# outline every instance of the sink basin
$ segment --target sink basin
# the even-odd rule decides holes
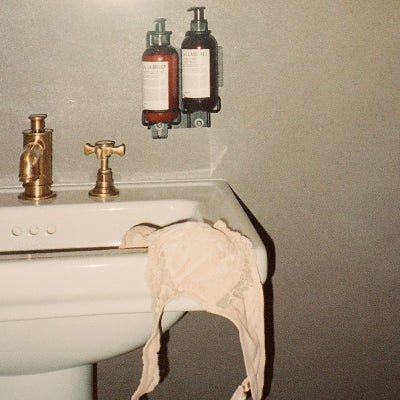
[[[223,218],[231,228],[238,230],[250,238],[254,244],[261,279],[265,282],[267,271],[266,251],[255,230],[226,182],[221,180],[147,183],[139,184],[119,184],[120,195],[113,200],[99,201],[88,196],[89,186],[54,186],[57,198],[37,204],[18,200],[19,188],[0,190],[0,398],[20,400],[32,398],[67,400],[92,400],[91,381],[91,365],[100,360],[126,352],[144,344],[152,330],[151,297],[144,278],[147,254],[145,249],[118,249],[123,235],[133,225],[144,223],[162,226],[184,220],[215,222]],[[163,329],[167,329],[179,319],[185,311],[202,309],[193,300],[181,297],[168,305],[163,320]]]

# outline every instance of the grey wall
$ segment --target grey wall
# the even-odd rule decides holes
[[[396,399],[400,397],[399,291],[400,105],[400,2],[383,0],[339,0],[203,1],[210,27],[224,50],[224,87],[221,91],[223,111],[213,117],[212,129],[173,131],[167,141],[153,141],[148,131],[140,125],[141,95],[140,58],[145,46],[145,34],[155,17],[167,17],[167,28],[173,30],[172,43],[178,48],[191,17],[186,11],[193,1],[131,0],[34,1],[0,2],[0,67],[1,121],[0,186],[17,186],[18,159],[22,144],[21,131],[28,127],[28,114],[36,112],[48,113],[48,126],[54,129],[54,178],[56,183],[93,182],[97,167],[95,159],[83,156],[83,143],[108,138],[127,144],[127,156],[111,161],[117,181],[220,177],[226,178],[275,243],[276,259],[273,283],[274,361],[270,399]],[[170,373],[150,399],[173,398],[227,398],[245,375],[235,329],[217,317],[193,313],[185,317],[169,334]],[[124,400],[132,394],[141,370],[140,350],[99,365],[99,399]]]

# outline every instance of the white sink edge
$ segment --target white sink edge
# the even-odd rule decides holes
[[[195,185],[202,187],[208,186],[214,188],[216,197],[215,202],[221,195],[225,202],[222,208],[219,204],[220,214],[216,215],[209,214],[211,206],[202,205],[206,208],[201,210],[202,216],[208,222],[214,223],[219,219],[223,219],[227,222],[231,229],[237,230],[248,237],[253,243],[257,258],[257,263],[259,270],[261,282],[265,282],[267,275],[267,256],[265,248],[255,229],[235,197],[230,187],[227,182],[221,179],[215,180],[179,181],[167,181],[144,183],[145,182],[120,184],[119,187],[123,198],[124,190],[132,190],[145,187],[146,189],[163,186],[168,187],[187,187]],[[150,311],[150,303],[148,295],[143,297],[136,291],[137,296],[133,294],[124,298],[115,298],[113,304],[119,307],[102,307],[103,313],[136,312],[145,312]],[[199,310],[201,309],[196,302],[185,298],[177,298],[167,306],[167,311],[180,311]],[[92,315],[100,304],[101,302],[95,295],[92,299],[93,303],[89,305],[83,314]],[[88,185],[68,185],[59,187],[61,191],[82,190],[86,190]],[[46,314],[44,306],[41,317],[46,317],[57,316],[50,312]],[[89,203],[93,200],[87,196],[81,201]],[[24,316],[15,314],[13,318],[26,318],[27,314]],[[71,311],[68,316],[77,314]],[[114,272],[110,269],[110,278]],[[227,215],[234,216],[235,218],[228,218]],[[15,188],[10,192],[15,194]],[[190,195],[188,200],[193,200]],[[63,197],[59,196],[59,202]],[[3,317],[8,318],[4,313]],[[5,319],[0,317],[0,321]]]

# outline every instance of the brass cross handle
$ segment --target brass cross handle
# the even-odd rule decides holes
[[[123,144],[115,147],[115,142],[111,140],[104,140],[96,142],[94,146],[86,142],[84,148],[84,155],[96,154],[97,158],[101,160],[101,167],[98,171],[97,175],[96,186],[88,193],[92,196],[107,197],[116,195],[120,192],[115,187],[113,183],[112,172],[108,165],[108,159],[112,154],[116,154],[122,157],[125,153],[125,145]]]
[[[122,157],[125,153],[125,145],[123,144],[119,146],[115,147],[115,142],[111,140],[102,140],[97,142],[93,145],[86,143],[84,147],[84,154],[87,155],[94,153],[98,159],[101,159],[101,169],[108,169],[108,159],[112,154],[116,154]]]

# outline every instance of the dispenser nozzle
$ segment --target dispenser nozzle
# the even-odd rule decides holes
[[[187,10],[188,12],[193,11],[194,11],[194,18],[191,22],[191,31],[200,32],[208,31],[208,24],[207,20],[204,19],[204,11],[205,7],[203,6],[201,7],[192,7]]]
[[[196,21],[200,21],[204,19],[204,11],[205,7],[203,6],[201,7],[192,7],[187,10],[188,12],[193,11],[194,11],[194,20]]]
[[[158,18],[153,21],[156,23],[155,27],[155,31],[158,32],[165,32],[165,28],[166,18]]]
[[[146,35],[146,47],[148,48],[154,45],[158,45],[160,46],[164,44],[169,45],[170,43],[170,35],[173,33],[170,31],[166,31],[165,28],[166,18],[158,18],[154,20],[155,24],[155,30],[153,31],[148,31]]]

